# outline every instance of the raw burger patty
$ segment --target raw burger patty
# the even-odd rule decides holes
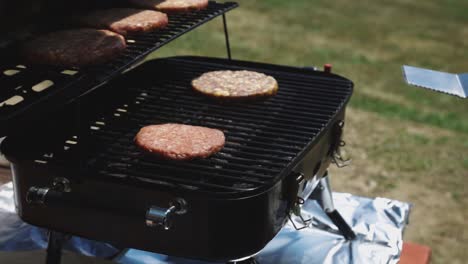
[[[183,12],[196,11],[204,9],[209,5],[208,0],[129,0],[134,4],[140,7],[147,8],[155,9],[164,12],[172,13],[179,12]]]
[[[224,133],[220,130],[197,126],[193,126],[180,124],[172,124],[153,125],[147,126],[142,128],[135,137],[135,141],[138,146],[144,150],[162,157],[175,160],[190,160],[196,158],[205,158],[221,150],[225,143]]]
[[[166,27],[168,23],[168,18],[166,14],[157,11],[125,8],[111,8],[113,9],[97,10],[79,17],[77,19],[79,24],[90,27],[99,28],[105,28],[120,34],[124,35],[135,32],[147,32]]]
[[[192,85],[195,90],[209,96],[220,98],[232,98],[234,99],[262,97],[274,95],[278,92],[278,83],[273,77],[265,75],[266,74],[251,71],[247,71],[214,71],[205,73],[192,81]]]
[[[54,32],[41,36],[26,43],[22,48],[23,55],[28,62],[40,64],[46,64],[70,67],[79,66],[84,66],[94,64],[100,64],[112,59],[121,53],[126,47],[125,39],[120,35],[107,30],[85,29],[76,29],[72,30],[66,30]]]

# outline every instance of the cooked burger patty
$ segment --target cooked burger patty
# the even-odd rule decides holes
[[[26,60],[31,63],[56,65],[70,67],[91,65],[92,64],[100,64],[112,59],[121,53],[126,47],[125,39],[120,35],[107,30],[85,29],[75,29],[73,30],[66,30],[54,32],[44,35],[30,41],[23,45],[22,52]]]
[[[144,150],[162,157],[175,160],[190,160],[196,158],[205,158],[221,150],[225,143],[224,133],[220,130],[197,126],[178,124],[170,124],[153,125],[147,126],[142,128],[135,137],[135,141],[138,146]]]
[[[147,32],[166,27],[168,23],[168,18],[166,14],[157,11],[125,8],[111,8],[113,9],[97,10],[77,18],[78,23],[85,26],[97,28],[103,28],[108,29],[120,34],[124,35],[135,32]]]
[[[244,71],[214,71],[205,73],[192,81],[192,85],[195,90],[209,96],[220,98],[229,98],[238,99],[270,96],[276,94],[278,90],[278,83],[273,77],[265,75],[266,74],[255,72],[242,70]]]
[[[179,12],[185,12],[196,11],[204,9],[209,5],[208,0],[129,0],[133,3],[138,6],[145,8],[149,8],[158,10],[164,12],[172,13]]]

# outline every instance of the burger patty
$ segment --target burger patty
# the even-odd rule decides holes
[[[97,10],[79,17],[76,20],[80,25],[96,28],[104,28],[126,36],[128,33],[143,32],[147,32],[166,27],[168,24],[168,18],[166,14],[157,11],[126,8],[111,8],[113,9]]]
[[[204,9],[209,5],[208,0],[129,0],[134,4],[140,7],[147,8],[155,9],[164,12],[172,13],[196,11]]]
[[[221,150],[225,143],[225,137],[223,131],[204,127],[170,123],[166,124],[145,126],[136,134],[135,141],[137,146],[146,151],[164,158],[175,160],[190,160],[196,158],[205,158]]]
[[[194,90],[212,97],[229,99],[230,98],[235,99],[263,97],[275,95],[278,90],[278,82],[272,77],[261,73],[250,71],[231,71],[218,71],[208,72],[193,80],[192,83]]]
[[[28,42],[22,46],[21,51],[26,60],[31,63],[40,64],[46,64],[70,67],[76,67],[104,63],[118,56],[126,47],[125,39],[120,35],[107,30],[85,29],[73,29],[53,32],[34,39]]]

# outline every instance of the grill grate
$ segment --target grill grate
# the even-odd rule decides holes
[[[318,141],[320,135],[335,121],[335,117],[344,107],[352,93],[353,83],[339,76],[295,68],[206,58],[183,57],[157,60],[149,62],[98,91],[103,93],[105,97],[93,96],[94,103],[86,106],[88,110],[80,122],[87,127],[79,135],[75,129],[62,133],[68,143],[56,140],[47,143],[47,153],[37,152],[33,159],[42,166],[69,168],[78,168],[77,160],[85,160],[84,174],[105,177],[119,181],[133,181],[213,193],[235,193],[255,190],[271,184],[287,173],[302,159],[304,154]],[[133,142],[134,136],[142,126],[168,122],[184,123],[222,129],[226,136],[226,145],[222,151],[209,158],[187,162],[159,160],[141,153]],[[257,71],[274,76],[278,81],[280,89],[277,95],[266,100],[244,103],[220,103],[197,94],[191,90],[190,81],[204,72],[221,69],[244,69]],[[112,91],[112,100],[102,99],[109,95]]]
[[[122,55],[107,64],[79,69],[69,69],[40,65],[26,65],[17,58],[10,59],[0,65],[0,124],[0,135],[5,135],[15,131],[22,119],[50,111],[56,107],[89,91],[116,76],[136,63],[144,59],[147,55],[185,33],[238,6],[236,3],[222,3],[210,2],[207,9],[197,12],[182,14],[169,14],[169,25],[165,29],[149,33],[130,35],[126,36],[128,47]],[[49,88],[46,84],[52,84]]]

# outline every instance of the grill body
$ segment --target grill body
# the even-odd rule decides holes
[[[252,255],[259,251],[274,237],[284,224],[299,192],[298,174],[303,173],[310,180],[327,162],[340,135],[335,127],[344,119],[345,107],[352,93],[353,83],[336,75],[296,68],[248,62],[195,57],[176,57],[148,62],[96,91],[78,104],[68,107],[48,122],[33,126],[36,136],[27,131],[7,138],[1,149],[12,163],[17,208],[19,214],[24,221],[53,230],[111,243],[117,246],[135,248],[177,256],[220,261],[237,259]],[[227,145],[221,152],[207,159],[183,163],[157,160],[138,151],[133,144],[133,136],[143,124],[174,122],[200,125],[222,129],[226,133]],[[207,70],[246,69],[270,74],[278,80],[280,89],[276,96],[266,100],[242,103],[220,103],[196,94],[190,88],[190,81]],[[173,227],[169,230],[148,227],[145,223],[145,214],[151,206],[166,207],[178,197],[187,201],[187,213],[173,217]],[[51,186],[55,179],[64,177],[70,181],[71,192],[59,194],[42,206],[29,204],[25,196],[31,187]],[[76,119],[69,118],[76,112]]]

